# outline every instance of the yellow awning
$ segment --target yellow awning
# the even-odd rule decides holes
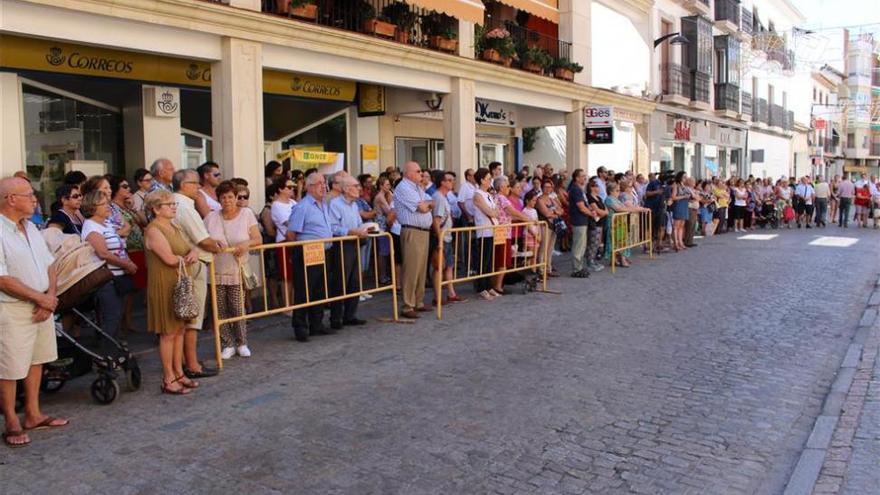
[[[558,24],[559,22],[558,0],[498,0],[502,3],[516,8]]]
[[[476,24],[484,24],[484,6],[481,0],[408,0],[408,2],[430,10],[435,10],[449,15],[458,19]]]

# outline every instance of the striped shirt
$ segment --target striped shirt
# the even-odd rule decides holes
[[[125,242],[119,237],[114,228],[106,223],[100,224],[88,218],[84,223],[82,229],[82,239],[85,241],[92,232],[96,232],[103,237],[107,248],[110,253],[122,259],[129,259],[125,247]],[[109,263],[107,265],[114,276],[120,276],[124,274],[124,269]]]
[[[422,201],[429,201],[430,199],[422,189],[416,184],[408,179],[404,178],[394,190],[394,202],[396,206],[396,210],[398,222],[404,227],[414,227],[424,229],[429,229],[432,225],[432,215],[430,210],[423,213],[418,211],[418,204]]]

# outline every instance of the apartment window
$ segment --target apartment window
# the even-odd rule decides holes
[[[773,86],[774,85],[768,85],[768,103],[769,105],[773,105],[775,101],[775,90]]]
[[[712,34],[712,23],[700,16],[689,16],[681,19],[682,27],[682,34],[692,41],[682,45],[682,58],[689,69],[707,75],[711,75],[713,62],[714,48],[714,40]]]
[[[855,134],[853,133],[848,133],[847,136],[847,148],[855,148]]]
[[[813,87],[813,101],[816,102],[817,100],[817,91],[816,87]],[[821,96],[820,99],[819,101],[821,101]]]
[[[714,46],[715,50],[715,82],[721,84],[725,83],[740,86],[740,41],[728,35],[715,36]]]

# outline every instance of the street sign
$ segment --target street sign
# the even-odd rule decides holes
[[[584,128],[597,127],[608,127],[613,125],[614,116],[613,113],[613,107],[609,106],[584,107]]]
[[[613,126],[608,126],[606,127],[593,127],[585,129],[585,144],[613,144]]]

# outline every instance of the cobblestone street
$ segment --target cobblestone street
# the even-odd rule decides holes
[[[29,448],[0,450],[0,486],[9,494],[59,492],[75,494],[262,493],[328,494],[617,493],[773,494],[784,491],[878,279],[877,231],[833,228],[757,232],[774,238],[741,239],[731,234],[699,240],[697,248],[651,260],[636,255],[633,268],[600,272],[589,279],[551,278],[550,286],[563,294],[510,295],[493,302],[476,301],[445,307],[442,322],[429,313],[412,325],[377,323],[299,344],[292,340],[288,320],[274,319],[252,324],[251,360],[231,359],[221,377],[202,380],[202,387],[188,398],[159,395],[158,359],[152,351],[142,358],[146,385],[105,407],[93,404],[87,392],[91,377],[81,377],[45,400],[47,412],[72,418],[66,430],[34,432]],[[856,432],[853,462],[863,466],[852,483],[877,487],[877,428],[870,425]],[[377,297],[363,306],[363,316],[386,316],[391,312],[387,298]],[[880,413],[875,380],[863,414],[876,426]],[[565,256],[555,261],[564,274],[570,269]]]

